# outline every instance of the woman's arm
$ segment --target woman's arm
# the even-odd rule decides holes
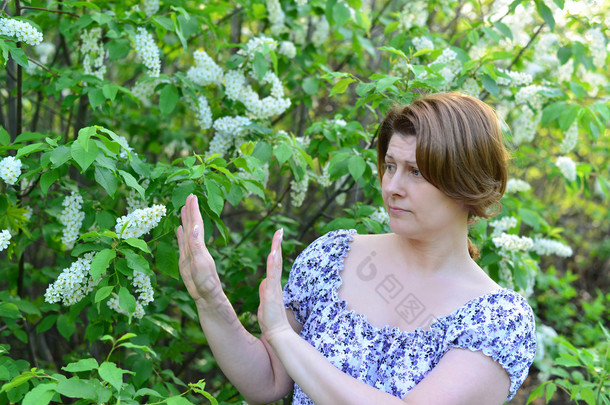
[[[358,380],[344,373],[333,365],[317,350],[293,331],[285,315],[280,279],[282,270],[281,249],[281,230],[274,236],[272,249],[267,262],[267,277],[261,284],[259,291],[261,302],[259,309],[259,321],[263,334],[287,372],[309,398],[318,405],[359,404],[401,404],[470,405],[479,404],[484,405],[503,404],[507,396],[509,385],[509,377],[501,366],[483,353],[462,349],[453,349],[448,352],[426,378],[404,397],[404,401]]]
[[[254,337],[242,326],[232,306],[223,291],[213,260],[205,244],[203,232],[203,224],[196,197],[190,194],[181,212],[182,224],[176,232],[180,249],[180,273],[189,293],[196,302],[201,326],[217,362],[227,377],[251,404],[273,402],[285,396],[293,387],[293,382],[265,340]],[[293,329],[299,331],[301,327],[290,310],[285,310],[285,315]]]

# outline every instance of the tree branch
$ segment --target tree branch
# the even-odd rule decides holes
[[[26,6],[22,6],[21,9],[25,9],[38,10],[45,11],[53,13],[62,14],[66,14],[71,16],[75,18],[79,18],[80,17],[76,14],[70,12],[59,10],[54,10],[45,8]]]

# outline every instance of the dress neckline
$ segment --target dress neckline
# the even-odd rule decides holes
[[[343,252],[337,259],[337,265],[333,267],[336,277],[336,282],[331,287],[331,293],[334,302],[339,304],[340,308],[346,313],[360,319],[369,330],[376,331],[383,331],[393,335],[410,336],[431,333],[436,329],[445,324],[445,320],[455,317],[458,313],[476,302],[480,302],[489,296],[510,292],[512,291],[503,287],[499,287],[487,293],[483,294],[471,299],[450,313],[442,316],[435,317],[429,326],[429,330],[418,327],[411,331],[402,330],[397,326],[390,327],[389,325],[378,327],[371,324],[368,320],[367,315],[347,309],[348,302],[338,297],[338,290],[343,282],[340,274],[344,269],[345,260],[350,250],[354,235],[359,233],[354,229],[348,229],[345,237],[341,238],[341,242],[344,248]]]

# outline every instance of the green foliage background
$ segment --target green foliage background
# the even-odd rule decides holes
[[[239,402],[239,394],[218,370],[199,325],[194,305],[179,279],[176,237],[180,209],[189,193],[198,195],[205,218],[205,232],[227,294],[248,330],[256,331],[257,290],[274,230],[283,226],[286,271],[298,253],[317,236],[332,229],[353,228],[364,234],[389,231],[375,211],[382,205],[375,167],[375,130],[381,116],[395,103],[408,103],[421,92],[467,89],[499,110],[512,158],[509,177],[528,181],[532,190],[505,194],[499,218],[515,217],[519,223],[507,233],[556,240],[573,247],[572,257],[542,256],[533,251],[500,251],[493,242],[493,228],[484,219],[473,225],[472,236],[483,252],[479,263],[493,278],[526,294],[538,318],[540,352],[520,397],[535,402],[610,404],[610,337],[604,329],[609,317],[610,224],[608,220],[609,172],[608,2],[520,1],[379,1],[341,0],[281,1],[284,18],[280,25],[266,1],[161,1],[159,10],[147,16],[145,2],[2,1],[3,13],[32,23],[54,47],[43,63],[39,49],[0,34],[1,83],[0,96],[0,157],[17,156],[23,163],[20,181],[13,186],[1,182],[0,229],[9,229],[13,236],[0,261],[0,403],[162,403]],[[253,121],[223,156],[207,153],[216,130],[200,128],[194,106],[201,95],[207,98],[214,119],[249,114],[245,105],[228,97],[223,84],[198,85],[187,75],[197,49],[203,49],[226,72],[240,67],[253,72],[254,89],[263,97],[270,93],[269,86],[254,83],[270,70],[278,75],[292,106],[281,114]],[[45,303],[44,292],[62,271],[87,252],[95,252],[92,270],[103,279],[83,300],[72,306]],[[168,213],[153,231],[139,239],[123,240],[115,232],[116,219],[126,214],[129,193],[150,204],[165,204]],[[61,203],[73,190],[83,196],[85,216],[75,248],[62,245]],[[96,28],[101,29],[106,71],[102,78],[83,72],[82,34]],[[133,50],[138,27],[151,33],[161,54],[161,76],[152,78]],[[133,318],[136,302],[129,277],[135,269],[151,276],[156,296],[141,320]],[[577,163],[575,180],[567,179],[555,164],[562,151],[561,141],[576,122],[578,143],[567,155]],[[269,44],[248,58],[242,54],[250,39],[261,36],[296,43],[296,56],[287,57]],[[518,105],[520,86],[507,85],[507,70],[532,73],[537,95]],[[115,293],[126,316],[111,310],[105,302]],[[148,84],[151,96],[138,99],[133,86]],[[416,38],[426,36],[434,49],[418,49]],[[308,184],[302,205],[293,202],[303,184]],[[603,46],[591,39],[590,29],[601,31]],[[437,59],[448,49],[455,53],[455,60]],[[529,125],[534,138],[523,139]],[[537,118],[520,120],[529,111]]]

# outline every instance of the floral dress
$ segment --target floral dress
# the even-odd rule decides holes
[[[401,399],[423,379],[451,348],[460,348],[480,351],[491,357],[505,369],[510,378],[510,388],[507,400],[511,399],[525,379],[535,354],[536,343],[534,315],[525,298],[511,290],[501,288],[471,300],[450,314],[434,319],[428,330],[418,329],[408,332],[386,326],[381,329],[370,325],[364,315],[346,309],[346,302],[338,298],[337,290],[341,284],[340,272],[343,268],[343,262],[356,230],[338,230],[329,233],[319,238],[306,248],[296,259],[283,292],[285,306],[293,311],[298,322],[303,325],[300,335],[327,358],[337,368],[357,379]],[[293,404],[309,404],[313,403],[295,383]]]

